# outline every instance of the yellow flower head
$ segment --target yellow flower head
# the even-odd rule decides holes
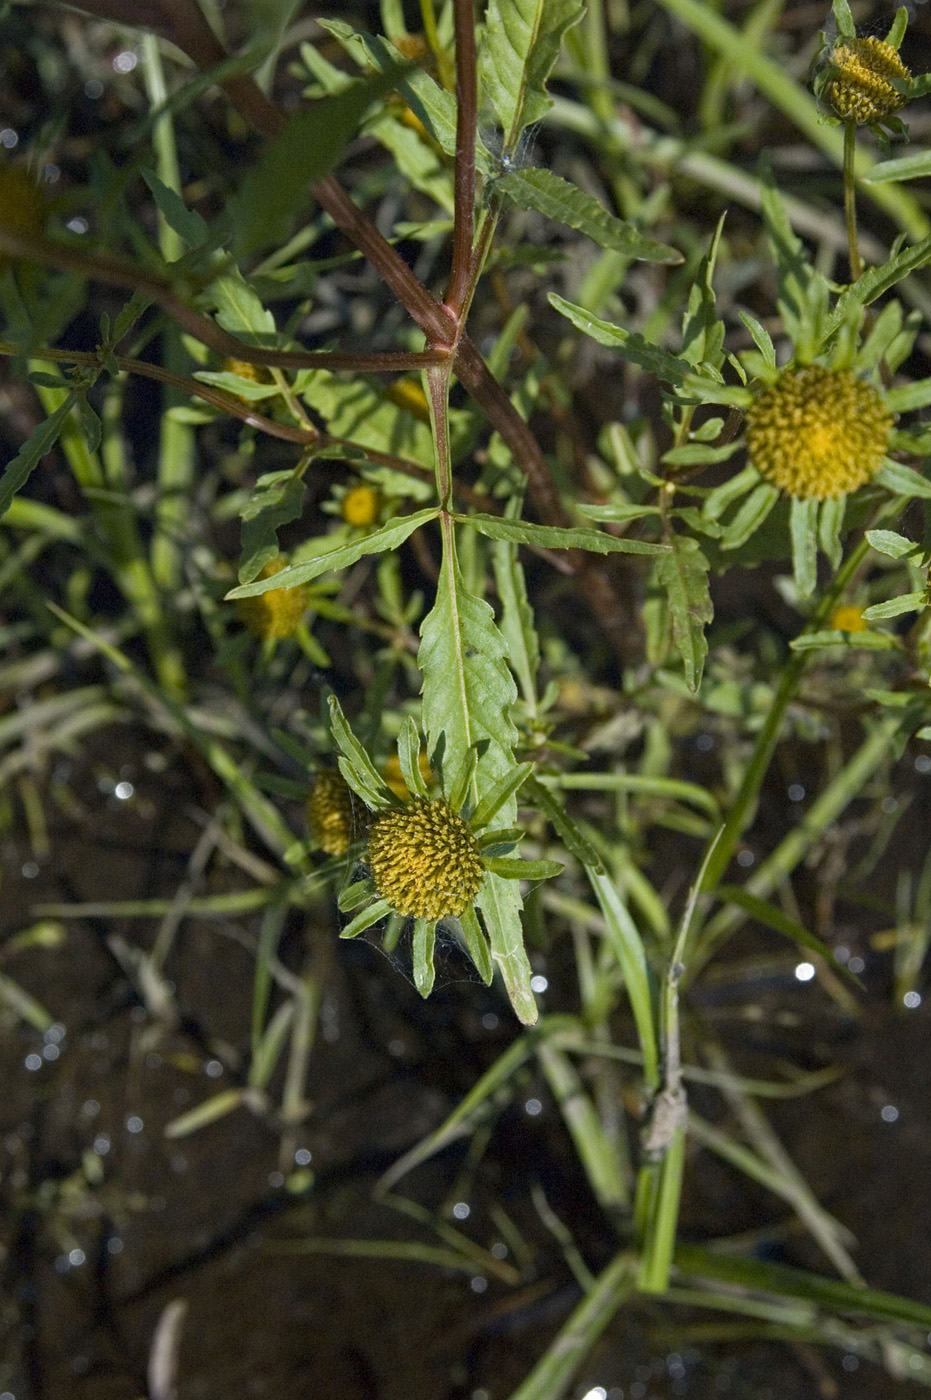
[[[431,801],[419,800],[398,809],[388,809],[376,817],[370,829],[368,856],[376,892],[401,915],[433,921],[446,917],[458,917],[473,902],[482,885],[484,871],[478,842],[467,824],[442,797]]]
[[[355,527],[369,527],[377,521],[381,503],[380,491],[363,481],[347,490],[340,504],[341,513],[345,522]]]
[[[23,167],[2,163],[0,167],[0,225],[22,238],[28,238],[41,235],[44,224],[44,208],[42,192],[30,175]],[[8,269],[13,259],[0,253],[0,275]]]
[[[326,854],[336,856],[345,854],[353,840],[354,830],[353,794],[340,773],[327,769],[317,774],[310,791],[306,806],[307,823],[313,838]]]
[[[832,629],[844,631],[849,633],[860,632],[868,630],[868,622],[864,619],[862,610],[855,605],[845,604],[835,609],[830,618],[830,625]]]
[[[791,496],[826,500],[854,490],[871,480],[882,464],[893,419],[876,390],[849,372],[812,365],[801,369],[783,371],[776,383],[762,391],[746,413],[746,438],[750,460],[762,477]]]
[[[270,372],[265,367],[241,360],[227,357],[223,362],[224,371],[234,374],[241,378],[256,384],[269,384],[273,382],[273,378]]]
[[[293,636],[303,616],[307,603],[307,592],[303,586],[275,589],[236,601],[237,610],[242,621],[253,633],[264,638],[282,639]],[[264,579],[272,577],[284,569],[285,561],[279,556],[263,566],[257,578]]]
[[[895,89],[890,78],[908,82],[912,76],[892,45],[875,37],[845,39],[830,51],[830,63],[833,73],[824,90],[824,96],[835,114],[842,119],[860,125],[879,122],[893,114],[905,105],[907,98]]]
[[[397,755],[392,755],[387,760],[382,771],[383,776],[388,787],[399,799],[405,802],[409,800],[411,795],[403,776],[400,761]],[[429,761],[425,753],[421,752],[418,760],[418,764],[421,775],[428,786],[435,780]]]

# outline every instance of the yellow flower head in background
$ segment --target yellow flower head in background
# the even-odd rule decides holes
[[[340,503],[340,510],[343,520],[350,525],[358,527],[369,527],[377,522],[381,505],[381,494],[376,487],[361,481],[347,490]]]
[[[845,39],[833,47],[829,56],[832,74],[824,89],[824,96],[834,113],[843,120],[863,125],[879,122],[892,115],[905,105],[907,98],[894,87],[890,79],[908,82],[912,76],[892,45],[875,37]]]
[[[322,850],[328,855],[340,856],[346,853],[354,838],[356,825],[353,794],[340,773],[330,770],[322,770],[314,780],[306,804],[307,823],[311,834]]]
[[[36,237],[42,234],[44,223],[44,203],[41,189],[23,166],[0,163],[0,225],[22,238]],[[0,254],[0,274],[6,271],[14,260],[4,254]]]
[[[479,843],[468,825],[442,797],[432,800],[418,800],[403,807],[386,809],[375,818],[370,829],[368,855],[375,891],[403,916],[432,920],[460,916],[478,895],[485,874]]]
[[[829,625],[833,629],[852,633],[861,632],[869,630],[869,625],[865,619],[861,608],[851,604],[845,604],[836,608],[831,616]]]
[[[829,499],[854,490],[870,481],[882,465],[894,419],[875,389],[846,370],[830,370],[814,364],[798,370],[784,370],[776,382],[761,392],[746,412],[746,438],[750,461],[763,478],[786,493],[804,499]]]
[[[307,590],[302,586],[274,589],[249,597],[236,600],[237,611],[244,624],[254,633],[262,638],[281,639],[292,637],[300,624],[307,605]],[[258,579],[268,579],[285,569],[285,561],[279,556],[265,565],[258,575]]]

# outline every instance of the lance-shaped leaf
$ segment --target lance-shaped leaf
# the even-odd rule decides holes
[[[392,70],[362,80],[334,95],[312,102],[289,120],[281,136],[268,149],[255,168],[246,177],[236,206],[237,254],[242,257],[269,243],[280,243],[288,238],[300,209],[308,202],[310,184],[322,178],[337,164],[370,106],[394,86],[408,65],[399,61]]]
[[[663,263],[680,263],[683,256],[675,249],[646,237],[636,226],[613,215],[593,197],[548,169],[532,167],[523,170],[511,171],[494,182],[495,193],[506,198],[520,209],[537,212],[584,234],[604,248],[617,251],[632,259]]]
[[[62,431],[67,417],[74,401],[74,395],[70,393],[63,403],[37,427],[17,454],[7,465],[0,480],[0,518],[4,515],[17,492],[23,487],[40,460],[54,445]]]
[[[712,620],[713,610],[708,581],[709,562],[694,538],[670,532],[666,539],[671,551],[657,559],[653,567],[653,577],[667,597],[673,645],[682,658],[687,686],[694,694],[700,684],[705,659],[708,648],[704,629]]]
[[[521,131],[544,117],[552,102],[546,94],[546,82],[555,64],[565,32],[582,18],[585,6],[580,0],[489,0],[481,58],[482,75],[487,92],[504,133],[504,151],[513,151]]]
[[[507,646],[495,623],[491,606],[468,591],[458,566],[452,532],[444,535],[444,554],[435,605],[422,624],[418,662],[423,675],[423,720],[430,754],[440,755],[444,791],[449,797],[457,776],[472,766],[467,800],[474,806],[515,770],[513,751],[518,735],[510,715],[517,689],[505,662]],[[530,986],[531,970],[524,947],[520,915],[522,903],[518,884],[487,872],[477,902],[486,922],[493,959],[501,970],[507,991],[518,1017],[528,1025],[537,1019],[537,1010]],[[510,825],[516,821],[517,801],[513,793],[498,812],[501,822]]]
[[[253,581],[264,565],[276,557],[279,551],[277,535],[278,528],[301,516],[304,480],[291,471],[266,474],[258,479],[254,493],[242,511],[242,554],[239,569],[239,579],[243,584]]]
[[[470,526],[492,539],[528,544],[550,549],[581,549],[597,553],[620,553],[655,555],[666,552],[667,545],[613,536],[604,532],[583,527],[569,528],[538,525],[532,522],[476,513],[472,515],[460,517],[462,523]]]
[[[601,344],[617,349],[623,358],[672,385],[681,385],[693,369],[687,362],[652,344],[638,333],[629,331],[595,316],[584,308],[571,303],[554,293],[549,293],[550,304],[582,331]]]
[[[429,509],[397,518],[370,534],[299,563],[292,564],[270,578],[242,585],[230,591],[226,596],[227,600],[253,596],[271,589],[290,588],[308,582],[324,573],[347,567],[366,555],[397,549],[419,526],[437,517],[437,509]]]

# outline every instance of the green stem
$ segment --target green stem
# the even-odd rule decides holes
[[[759,791],[775,750],[786,711],[796,691],[810,656],[806,651],[796,651],[786,665],[738,792],[724,825],[714,837],[714,850],[709,849],[700,888],[701,893],[711,893],[720,882],[744,831],[752,819]],[[870,547],[864,537],[844,562],[801,635],[820,630],[829,619],[837,602],[864,559]]]
[[[856,282],[862,274],[863,268],[859,253],[856,214],[855,180],[856,128],[854,122],[848,121],[844,126],[843,167],[844,201],[845,217],[848,240],[851,282]]]

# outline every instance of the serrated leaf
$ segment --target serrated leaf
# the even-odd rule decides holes
[[[497,540],[492,545],[492,561],[498,595],[501,603],[500,628],[507,644],[509,662],[520,686],[525,704],[535,713],[537,704],[536,682],[540,659],[539,642],[527,593],[524,572],[518,558],[517,545],[513,542]]]
[[[265,308],[260,299],[238,268],[232,267],[208,286],[204,294],[213,300],[217,307],[216,320],[221,327],[237,337],[262,346],[276,346],[278,339],[277,330],[273,314]]]
[[[887,458],[874,479],[894,493],[912,497],[931,499],[931,481],[910,467]]]
[[[289,119],[280,137],[271,144],[255,167],[247,173],[237,198],[235,219],[237,256],[242,258],[264,246],[283,243],[291,235],[298,215],[310,198],[310,185],[334,169],[370,107],[394,87],[409,64],[398,60],[392,69],[359,81],[341,92],[314,101]]]
[[[893,618],[902,614],[922,610],[927,604],[927,594],[923,591],[914,591],[897,597],[878,604],[872,605],[864,610],[863,615],[866,620],[871,621]]]
[[[457,561],[452,534],[444,537],[444,554],[434,607],[422,623],[418,661],[423,677],[423,718],[430,754],[441,754],[444,792],[449,796],[457,775],[475,759],[468,797],[472,806],[515,769],[513,751],[518,735],[510,714],[518,692],[505,662],[506,646],[488,603],[467,591]],[[488,872],[476,901],[485,919],[494,960],[498,964],[517,1016],[528,1025],[534,1022],[538,1015],[530,984],[531,970],[524,947],[520,915],[522,904],[518,887]],[[514,824],[517,814],[516,797],[511,796],[501,811],[502,822]]]
[[[336,571],[349,566],[368,554],[376,554],[396,549],[419,527],[437,517],[438,509],[428,509],[395,519],[366,536],[346,544],[342,544],[309,560],[290,565],[271,578],[241,585],[225,595],[227,600],[253,596],[272,589],[294,587],[307,582],[327,572]]]
[[[209,229],[203,218],[197,213],[188,209],[180,195],[176,191],[165,185],[154,171],[143,169],[141,173],[155,200],[158,209],[167,224],[181,239],[190,250],[202,247],[208,241]]]
[[[855,283],[843,292],[826,324],[826,332],[831,333],[848,317],[852,305],[867,306],[889,290],[908,275],[931,262],[931,235],[915,244],[904,248],[881,266],[867,269]]]
[[[801,499],[793,496],[790,508],[790,529],[792,545],[793,572],[796,586],[801,597],[806,598],[811,596],[817,584],[817,554],[818,542],[817,527],[819,502],[814,499]]]
[[[513,151],[522,129],[543,119],[552,103],[546,92],[546,83],[557,59],[565,32],[582,19],[584,4],[579,0],[489,0],[485,19],[484,40],[481,52],[481,71],[487,93],[504,133],[504,151]]]
[[[874,550],[895,559],[900,559],[914,553],[921,553],[921,548],[915,541],[911,540],[896,532],[882,529],[866,530],[866,539]]]
[[[36,428],[13,459],[7,464],[0,479],[0,519],[5,514],[13,498],[24,486],[41,459],[55,444],[62,431],[75,399],[74,393],[70,393],[63,403]]]
[[[531,167],[526,169],[508,172],[494,182],[495,193],[504,197],[521,209],[538,212],[589,237],[601,247],[617,251],[632,259],[663,263],[680,263],[683,255],[675,249],[646,237],[636,226],[613,215],[593,197],[548,169]]]
[[[526,521],[477,513],[469,516],[457,517],[462,524],[470,526],[492,539],[529,544],[551,549],[580,549],[601,554],[616,553],[655,555],[664,553],[668,546],[649,542],[612,536],[604,532],[580,527],[562,527],[542,526]]]
[[[689,536],[673,534],[666,538],[671,547],[670,552],[657,560],[653,567],[654,578],[664,590],[668,601],[673,643],[683,662],[686,684],[694,694],[700,685],[705,658],[708,650],[705,629],[714,617],[708,579],[709,563],[696,541]]]
[[[711,246],[698,265],[689,293],[688,307],[683,319],[681,357],[697,371],[712,373],[719,370],[723,361],[724,325],[716,311],[716,299],[713,286],[713,274],[723,229],[725,214],[718,222]]]
[[[238,574],[241,584],[251,583],[266,564],[276,557],[279,551],[277,536],[278,528],[301,516],[304,488],[304,480],[292,472],[271,473],[259,478],[254,493],[241,512],[242,522],[241,538],[242,550]]]
[[[681,385],[693,369],[687,362],[650,343],[639,333],[631,332],[595,316],[583,308],[567,301],[553,292],[548,298],[551,305],[577,327],[599,343],[618,350],[621,356],[672,385]]]

